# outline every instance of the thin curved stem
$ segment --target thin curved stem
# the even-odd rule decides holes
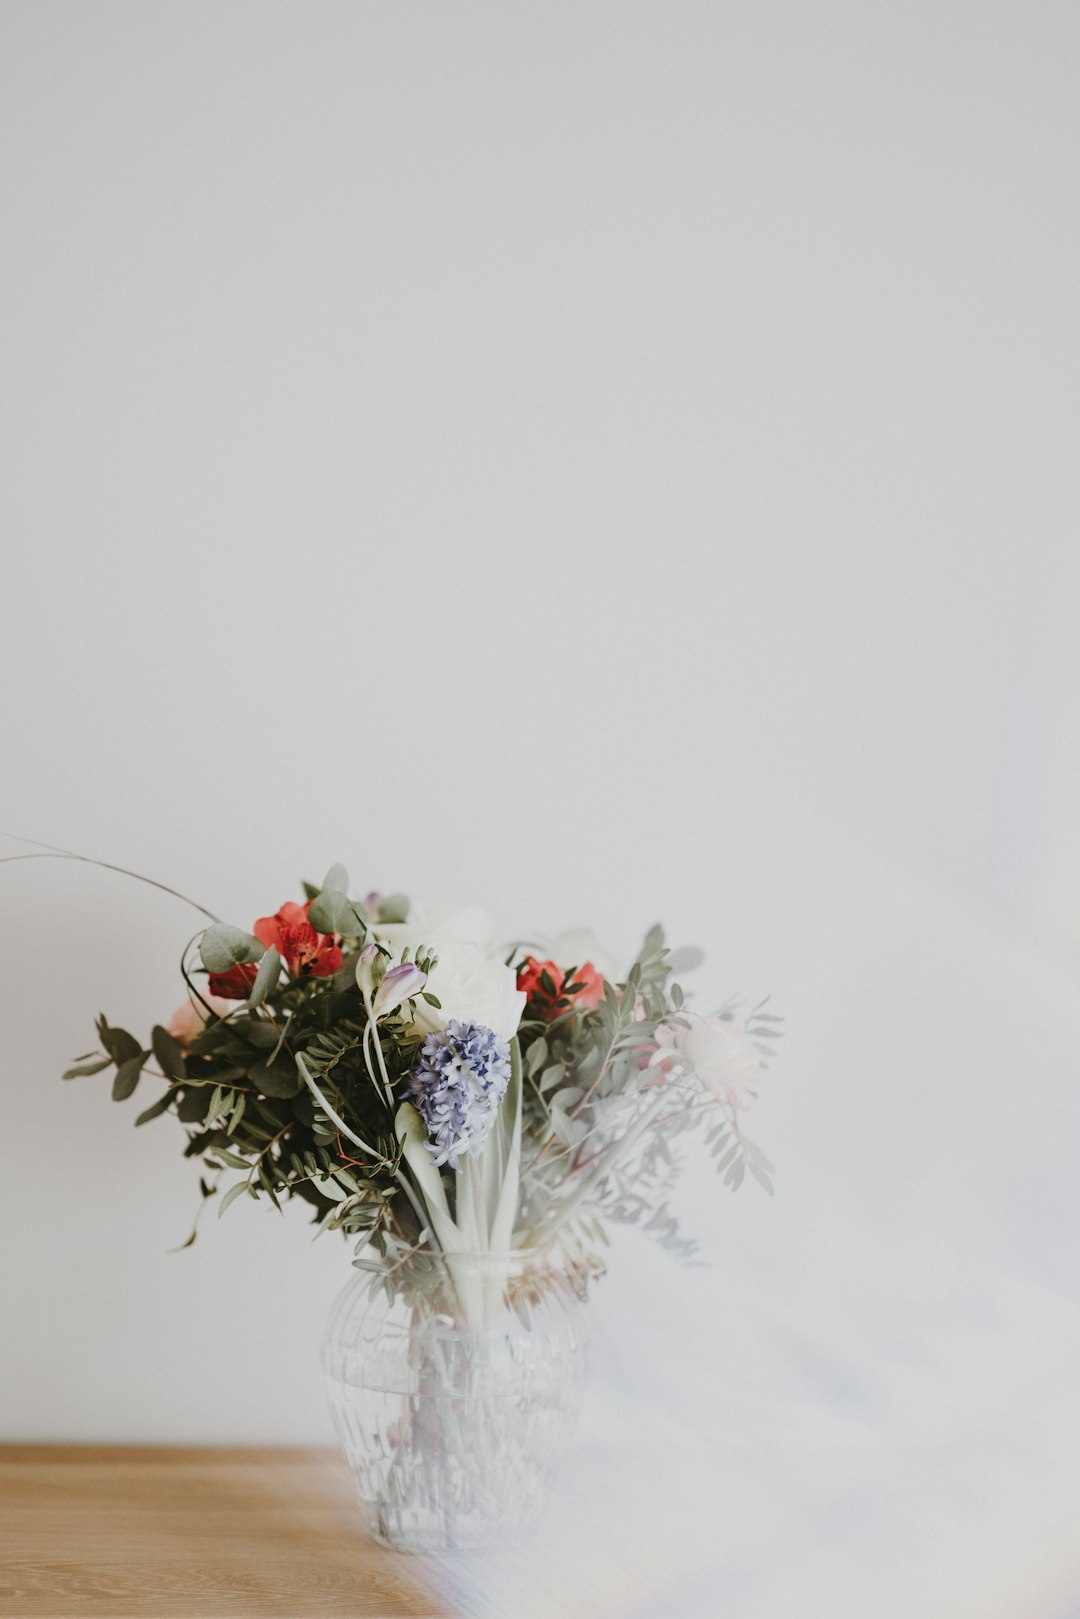
[[[375,1159],[379,1167],[390,1168],[407,1196],[422,1227],[433,1238],[429,1221],[400,1167],[395,1165],[356,1134],[332,1107],[316,1084],[301,1056],[297,1054],[296,1061],[302,1079],[325,1112],[339,1130],[352,1142]]]
[[[381,1050],[381,1046],[369,1008],[369,1018],[363,1035],[363,1053],[369,1076],[376,1090],[379,1091],[379,1078],[376,1074],[368,1049],[369,1041],[374,1047],[378,1056],[378,1064],[383,1084],[385,1099],[392,1118],[394,1111],[394,1099]]]
[[[323,1110],[342,1134],[368,1154],[382,1167],[387,1168],[392,1167],[391,1161],[356,1134],[345,1122],[332,1106],[317,1085],[301,1055],[297,1054],[296,1061],[302,1079]]]
[[[188,904],[215,923],[221,920],[216,914],[192,900],[186,895],[156,880],[123,867],[48,845],[10,833],[0,832],[0,836],[8,837],[15,841],[31,844],[43,851],[39,853],[0,857],[0,864],[47,858],[71,860],[89,864],[124,875],[158,889]]]

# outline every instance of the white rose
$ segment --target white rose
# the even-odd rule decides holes
[[[526,1001],[525,993],[517,989],[515,971],[497,959],[483,954],[471,946],[454,944],[444,947],[441,943],[437,945],[439,959],[426,987],[441,1003],[439,1011],[422,1001],[417,1002],[417,1023],[423,1028],[438,1029],[451,1020],[472,1021],[492,1029],[500,1038],[508,1040],[515,1035]]]
[[[421,947],[429,948],[439,959],[425,986],[442,1003],[438,1011],[421,1000],[417,1002],[416,1024],[423,1029],[441,1029],[449,1020],[472,1021],[492,1029],[501,1038],[508,1040],[516,1033],[527,996],[517,988],[515,971],[496,956],[491,921],[480,908],[470,908],[442,919],[420,906],[412,906],[406,923],[379,926],[377,935],[397,956],[406,946],[414,952]]]
[[[439,943],[449,948],[455,945],[468,945],[487,957],[496,953],[493,925],[488,914],[476,906],[450,913],[411,902],[407,920],[401,923],[383,923],[375,925],[376,936],[398,956],[406,946],[416,952],[422,945],[435,949]]]

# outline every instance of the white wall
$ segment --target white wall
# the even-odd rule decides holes
[[[607,1288],[609,1362],[632,1381],[644,1283],[732,1344],[729,1290],[797,1325],[849,1287],[857,1299],[902,1228],[932,1256],[947,1229],[976,1273],[987,1244],[1074,1291],[1075,1263],[1063,1238],[1080,948],[1076,491],[1078,12],[1062,5],[563,5],[5,3],[0,16],[3,369],[2,825],[150,873],[244,924],[340,858],[362,883],[487,903],[508,933],[587,921],[626,948],[655,917],[710,952],[701,988],[773,990],[792,1025],[756,1134],[778,1162],[778,1199],[726,1198],[694,1173],[684,1207],[719,1270],[689,1280],[629,1246]],[[0,1434],[12,1437],[310,1440],[328,1433],[312,1357],[345,1252],[261,1208],[237,1208],[178,1256],[198,1194],[170,1120],[135,1134],[102,1080],[57,1081],[100,1010],[143,1031],[177,1002],[176,958],[197,921],[170,899],[89,868],[28,862],[0,870],[4,1018]],[[662,1356],[650,1400],[679,1383]]]

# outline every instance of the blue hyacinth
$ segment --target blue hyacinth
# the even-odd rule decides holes
[[[484,1025],[451,1019],[443,1031],[428,1033],[410,1079],[410,1093],[430,1137],[436,1166],[445,1163],[457,1170],[459,1153],[478,1154],[487,1138],[507,1088],[510,1075],[509,1044]]]

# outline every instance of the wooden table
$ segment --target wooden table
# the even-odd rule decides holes
[[[447,1612],[422,1587],[410,1562],[382,1549],[364,1535],[344,1462],[335,1452],[313,1449],[0,1446],[0,1617],[10,1619],[315,1619],[352,1615],[352,1619],[435,1619]]]

